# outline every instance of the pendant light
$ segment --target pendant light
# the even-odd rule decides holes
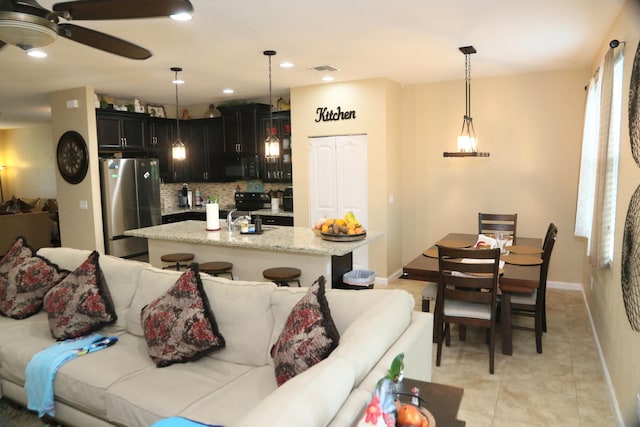
[[[472,45],[458,48],[465,56],[465,101],[466,107],[460,136],[458,136],[457,144],[458,152],[444,152],[443,157],[489,157],[489,153],[478,152],[477,145],[477,139],[475,135],[471,113],[470,105],[471,101],[470,82],[470,55],[477,53],[476,49]]]
[[[273,108],[272,97],[272,85],[271,62],[271,57],[275,55],[277,51],[271,50],[267,50],[262,53],[268,57],[269,71],[269,97],[270,117],[269,127],[265,141],[265,155],[266,159],[272,159],[274,160],[278,158],[280,153],[280,142],[278,138],[274,133],[272,112]]]
[[[178,85],[184,83],[183,81],[178,79],[178,72],[182,71],[182,67],[172,67],[171,70],[175,73],[175,77],[173,82],[175,86],[176,110],[176,139],[172,145],[172,159],[181,161],[186,159],[186,151],[185,146],[180,137],[180,132],[179,113],[178,115],[179,108]]]

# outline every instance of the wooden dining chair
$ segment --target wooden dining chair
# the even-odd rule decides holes
[[[494,374],[494,360],[495,336],[497,313],[497,296],[500,253],[500,249],[464,249],[439,246],[439,278],[435,312],[437,351],[436,366],[440,366],[442,353],[442,344],[446,339],[446,346],[450,346],[450,328],[451,322],[457,324],[461,327],[472,326],[479,326],[487,329],[489,345],[489,373]]]
[[[480,212],[478,215],[478,234],[494,234],[498,231],[503,231],[513,236],[513,243],[515,244],[516,240],[517,222],[517,214],[493,214]]]
[[[557,228],[552,222],[548,228],[543,247],[542,260],[537,288],[533,289],[533,292],[527,294],[519,293],[512,293],[510,303],[512,317],[515,315],[534,317],[534,328],[519,325],[513,325],[512,329],[535,331],[536,348],[537,353],[542,353],[542,334],[547,331],[546,320],[546,297],[547,277],[551,256],[557,237]]]

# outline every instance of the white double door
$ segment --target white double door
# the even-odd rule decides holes
[[[316,137],[309,138],[309,171],[310,193],[310,212],[311,226],[322,218],[342,218],[348,211],[352,211],[360,223],[367,227],[368,223],[368,192],[367,135],[340,135],[338,136]],[[366,246],[353,252],[353,269],[368,269],[368,250]]]

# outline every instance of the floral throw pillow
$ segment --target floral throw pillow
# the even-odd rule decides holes
[[[81,265],[47,293],[44,300],[44,307],[48,314],[50,332],[55,339],[62,340],[83,336],[95,331],[106,325],[115,323],[117,319],[114,305],[103,273],[99,265],[99,255],[98,251],[93,251]]]
[[[69,272],[60,268],[43,257],[34,254],[35,252],[23,237],[18,237],[12,246],[0,261],[0,311],[2,315],[18,319],[24,319],[39,312],[42,307],[44,298],[49,289],[57,284],[66,277]]]
[[[200,277],[197,264],[192,264],[169,290],[141,310],[141,321],[147,343],[149,355],[157,367],[164,367],[176,363],[183,363],[195,360],[216,349],[225,348],[225,339],[220,333],[214,315],[209,305]]]
[[[336,348],[339,342],[339,333],[333,321],[325,294],[325,276],[321,276],[310,288],[306,295],[293,307],[279,336],[271,350],[271,355],[274,360],[276,381],[280,385],[324,359]]]

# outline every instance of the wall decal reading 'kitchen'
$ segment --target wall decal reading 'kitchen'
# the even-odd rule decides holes
[[[334,112],[334,109],[330,110],[326,107],[318,107],[316,110],[316,117],[315,122],[328,121],[334,121],[354,119],[356,118],[356,114],[355,110],[346,111],[342,111],[342,109],[339,105]]]

